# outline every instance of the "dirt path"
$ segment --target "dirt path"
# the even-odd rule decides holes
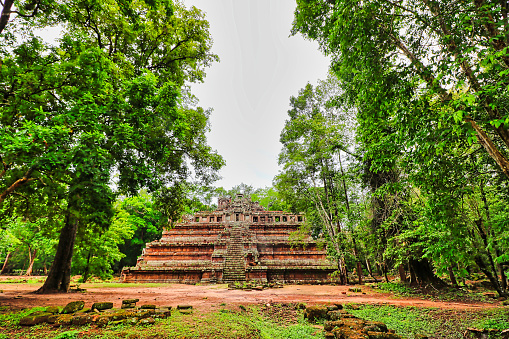
[[[496,307],[499,303],[445,302],[408,298],[395,298],[388,294],[375,292],[367,286],[361,287],[365,294],[349,292],[347,286],[288,285],[281,288],[259,291],[229,290],[226,285],[195,285],[169,284],[158,287],[135,286],[131,284],[126,287],[96,287],[84,283],[81,287],[86,289],[86,292],[62,294],[31,294],[42,284],[10,283],[3,283],[0,279],[0,305],[21,308],[40,306],[62,306],[72,300],[84,300],[87,306],[91,306],[92,302],[107,301],[114,302],[114,307],[120,307],[121,300],[135,298],[140,300],[138,305],[153,304],[160,306],[173,306],[185,304],[191,305],[195,308],[204,311],[211,310],[222,304],[229,306],[274,303],[290,303],[303,302],[307,304],[332,303],[347,303],[388,304],[405,306],[434,307],[446,309],[474,309]]]

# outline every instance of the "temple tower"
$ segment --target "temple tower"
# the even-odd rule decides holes
[[[255,281],[264,282],[277,281],[291,283],[299,282],[310,283],[322,283],[329,280],[328,276],[335,269],[327,259],[325,248],[320,248],[315,240],[309,236],[301,240],[299,245],[291,244],[289,240],[290,233],[295,232],[304,221],[304,215],[278,211],[267,211],[256,202],[240,194],[233,198],[219,198],[217,210],[212,212],[199,212],[192,216],[187,216],[172,229],[165,230],[161,239],[147,244],[135,267],[125,267],[122,272],[122,281],[127,282],[178,282],[182,283]]]

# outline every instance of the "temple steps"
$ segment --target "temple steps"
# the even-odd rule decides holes
[[[246,281],[245,263],[243,251],[242,230],[240,226],[234,225],[231,231],[230,240],[227,246],[226,256],[225,258],[223,270],[223,282],[228,283],[242,281]]]

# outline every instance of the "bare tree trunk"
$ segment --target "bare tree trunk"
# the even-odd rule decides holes
[[[7,254],[1,270],[0,273],[0,275],[5,273],[5,270],[6,272],[8,266],[7,266],[9,258],[10,258],[11,252],[7,252]]]
[[[410,263],[408,264],[410,276],[410,285],[415,286],[418,284],[416,275],[414,271],[412,265],[411,267]]]
[[[384,262],[382,265],[382,269],[384,277],[387,283],[390,282],[390,281],[387,274],[387,264]]]
[[[375,281],[375,282],[379,282],[379,281],[374,275],[372,271],[372,269],[370,263],[368,259],[366,259],[366,263],[365,265],[367,270],[369,274]]]
[[[431,265],[427,259],[423,259],[417,260],[413,259],[409,259],[409,264],[414,273],[416,279],[414,285],[417,284],[423,286],[429,284],[436,286],[441,287],[446,285],[446,283],[436,276],[433,271]]]
[[[90,270],[90,261],[91,259],[92,253],[90,250],[87,259],[87,263],[84,271],[82,280],[84,284],[88,279]]]
[[[29,265],[27,269],[25,274],[26,276],[30,276],[32,275],[33,267],[35,261],[37,250],[38,249],[34,249],[33,253],[32,254],[31,250],[29,246]]]
[[[400,280],[401,282],[405,282],[407,281],[406,276],[406,272],[404,267],[403,264],[400,264],[398,267],[399,277],[400,275]]]
[[[455,287],[459,287],[459,286],[455,277],[454,271],[453,270],[451,266],[449,266],[448,269],[449,276],[451,281],[451,284]]]
[[[73,215],[68,207],[67,213],[64,226],[61,231],[56,253],[47,278],[43,286],[35,293],[49,293],[68,292],[70,285],[70,273],[75,241],[79,222]]]

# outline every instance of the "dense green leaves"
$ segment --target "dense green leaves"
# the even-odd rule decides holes
[[[206,143],[204,134],[207,129],[208,113],[183,96],[190,95],[181,91],[188,81],[201,81],[204,76],[204,68],[218,57],[210,53],[211,41],[203,14],[196,8],[188,9],[168,1],[100,1],[86,0],[60,3],[32,18],[17,18],[6,26],[0,44],[2,66],[0,70],[0,138],[7,141],[0,145],[2,168],[0,175],[0,203],[15,204],[20,195],[31,200],[32,191],[57,192],[59,199],[64,199],[61,214],[64,224],[61,241],[68,242],[64,249],[59,244],[53,270],[64,264],[69,267],[60,270],[68,273],[76,228],[81,235],[105,231],[111,223],[114,212],[112,206],[116,193],[134,194],[143,188],[157,192],[165,207],[164,212],[172,219],[182,210],[183,201],[169,195],[191,180],[207,184],[217,178],[215,171],[223,165],[223,160]],[[50,44],[38,37],[37,24],[46,27],[58,23],[62,29],[60,38]],[[14,3],[16,7],[24,7],[24,1]]]

